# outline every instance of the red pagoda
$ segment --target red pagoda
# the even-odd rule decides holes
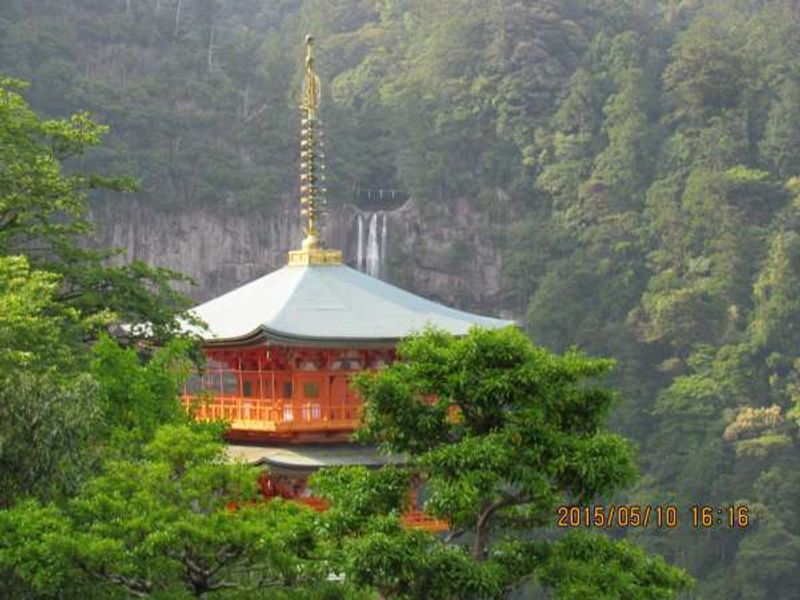
[[[300,249],[289,252],[288,265],[196,307],[193,311],[209,328],[201,332],[207,361],[206,371],[188,382],[182,400],[199,420],[228,420],[229,455],[266,468],[261,481],[265,496],[281,496],[317,504],[306,492],[306,477],[322,466],[349,464],[376,467],[398,458],[381,455],[376,449],[354,444],[350,439],[359,422],[363,402],[349,386],[350,375],[364,370],[379,369],[395,361],[395,347],[401,339],[430,325],[461,336],[475,325],[492,328],[505,327],[513,322],[463,312],[435,303],[343,265],[341,251],[324,248],[318,226],[325,191],[318,117],[320,89],[309,36],[306,41],[304,88],[301,103],[301,205],[306,224]],[[435,529],[440,526],[411,508],[405,518],[408,525]]]

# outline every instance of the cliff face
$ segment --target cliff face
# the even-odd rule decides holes
[[[388,279],[396,284],[454,307],[513,318],[515,315],[502,311],[502,249],[499,242],[505,214],[500,222],[492,222],[489,211],[476,209],[473,202],[467,199],[460,199],[447,205],[430,204],[423,206],[413,200],[389,214],[387,265]],[[497,193],[501,202],[507,203],[508,199],[501,193]]]
[[[344,204],[332,209],[326,217],[324,236],[329,247],[342,249],[345,263],[366,271],[370,259],[382,278],[411,291],[456,307],[498,315],[501,297],[501,252],[496,241],[496,223],[491,223],[482,211],[474,210],[469,200],[463,199],[442,207],[425,205],[412,199],[401,206],[381,211],[365,211],[352,204]],[[199,302],[221,294],[284,265],[287,251],[298,246],[303,234],[296,201],[286,200],[278,209],[174,212],[161,211],[134,199],[119,203],[96,204],[91,210],[98,229],[95,238],[97,245],[123,248],[125,260],[141,259],[153,265],[167,267],[189,275],[196,280],[197,286],[186,286],[182,289]]]

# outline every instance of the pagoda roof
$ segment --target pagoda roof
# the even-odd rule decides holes
[[[389,464],[405,464],[408,460],[405,455],[381,453],[376,447],[348,443],[346,444],[311,444],[291,446],[274,446],[229,444],[226,448],[226,455],[233,460],[239,460],[252,465],[261,465],[281,470],[313,470],[330,466],[365,466],[374,468]]]
[[[513,325],[513,321],[488,317],[453,309],[409,292],[344,265],[322,265],[286,266],[250,282],[194,308],[192,312],[209,326],[207,331],[194,330],[209,344],[217,345],[250,343],[262,338],[292,344],[313,342],[332,345],[358,342],[378,342],[393,343],[431,325],[455,335],[465,335],[472,326],[498,328]]]

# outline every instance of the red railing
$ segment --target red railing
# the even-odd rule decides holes
[[[327,510],[329,506],[325,500],[311,496],[307,497],[299,497],[290,500],[298,503],[303,504],[310,507],[318,512],[323,512]]]
[[[403,526],[408,529],[420,529],[434,533],[440,533],[449,530],[448,522],[433,518],[422,511],[410,509],[403,513],[402,518]],[[291,502],[294,502],[308,506],[318,512],[325,512],[328,508],[328,504],[324,500],[314,497],[301,497],[285,499]],[[228,511],[235,511],[240,505],[236,502],[230,502],[227,506]]]
[[[193,413],[196,420],[203,421],[223,420],[230,422],[232,429],[270,432],[297,431],[352,430],[358,426],[363,406],[359,403],[332,403],[324,401],[311,401],[247,398],[208,398],[197,396],[183,395],[182,400],[185,409]]]
[[[405,528],[410,529],[420,529],[432,532],[440,532],[447,531],[449,527],[447,522],[432,517],[421,510],[415,509],[407,509],[402,516],[402,521]],[[328,507],[327,502],[319,498],[311,496],[290,499],[290,500],[310,507],[319,512],[324,512]]]
[[[411,509],[405,512],[402,518],[404,526],[408,529],[421,529],[432,532],[443,532],[448,530],[449,526],[447,522],[442,520],[436,519],[427,514],[423,511]]]
[[[185,387],[182,402],[187,411],[193,412],[195,419],[202,421],[219,420],[230,421],[232,429],[262,432],[343,431],[353,430],[358,426],[363,408],[362,402],[348,387],[348,377],[353,373],[334,371],[300,372],[279,372],[225,369],[215,369],[193,379]]]

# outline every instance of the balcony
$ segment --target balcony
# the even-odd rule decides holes
[[[327,371],[268,372],[227,369],[217,369],[196,377],[187,384],[181,397],[184,408],[200,421],[228,421],[232,430],[262,433],[289,434],[311,432],[353,432],[359,424],[363,408],[362,400],[348,386],[349,372]]]
[[[193,414],[197,421],[228,421],[231,425],[231,429],[261,432],[280,432],[352,431],[356,429],[360,421],[362,406],[353,404],[283,400],[279,399],[227,398],[182,395],[182,402],[185,409]]]
[[[440,533],[450,530],[447,521],[437,519],[418,509],[410,508],[403,512],[401,517],[403,525],[406,529],[419,529],[433,533]],[[328,507],[327,503],[323,500],[312,496],[297,498],[291,500],[310,507],[318,512],[324,512]]]

